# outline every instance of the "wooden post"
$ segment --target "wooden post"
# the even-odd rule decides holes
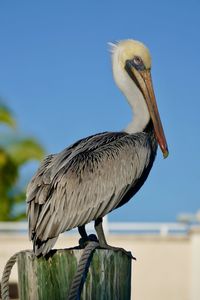
[[[21,253],[18,258],[19,295],[20,300],[63,300],[68,298],[70,287],[77,268],[77,265],[83,251],[84,250],[70,250],[59,250],[52,256],[47,259],[41,257],[39,258],[35,257],[33,253],[29,252]],[[87,278],[82,291],[81,298],[83,300],[129,300],[131,296],[131,259],[121,251],[117,251],[97,249],[94,254],[88,271]]]

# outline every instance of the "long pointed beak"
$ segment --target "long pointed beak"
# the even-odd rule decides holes
[[[154,128],[155,134],[155,135],[164,157],[165,158],[167,157],[169,153],[167,144],[164,132],[159,113],[156,101],[152,82],[150,70],[143,70],[139,71],[137,70],[132,66],[131,65],[131,70],[133,74],[133,78],[137,81],[136,83],[140,89],[146,101],[147,105]]]

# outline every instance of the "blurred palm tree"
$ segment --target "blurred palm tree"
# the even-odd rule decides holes
[[[17,185],[19,181],[20,175],[20,170],[24,165],[32,160],[41,160],[44,155],[44,150],[42,146],[38,143],[36,139],[32,138],[25,138],[17,137],[16,133],[10,137],[9,133],[0,136],[0,221],[10,221],[19,220],[25,218],[25,212],[17,212],[16,206],[25,201],[25,188]],[[13,132],[16,127],[16,122],[10,109],[4,104],[0,103],[0,126],[5,129],[5,126],[11,128]]]

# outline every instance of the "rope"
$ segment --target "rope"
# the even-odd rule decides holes
[[[92,254],[95,249],[99,246],[99,243],[94,241],[90,241],[87,246],[86,246],[82,255],[79,261],[79,262],[76,273],[73,279],[70,290],[68,298],[68,300],[79,300],[80,298],[81,292],[86,278],[90,263]]]
[[[11,272],[12,268],[16,262],[17,258],[20,253],[27,252],[27,251],[32,252],[31,250],[24,250],[16,253],[12,256],[10,258],[7,262],[4,268],[3,275],[2,273],[1,288],[1,296],[2,300],[9,300],[9,279]]]

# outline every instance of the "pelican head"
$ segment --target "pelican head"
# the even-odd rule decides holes
[[[151,56],[147,47],[140,42],[133,40],[124,40],[115,44],[111,44],[111,48],[113,64],[113,73],[115,81],[128,100],[134,112],[134,121],[128,126],[127,132],[132,133],[143,130],[151,118],[153,124],[156,138],[163,153],[165,159],[168,155],[168,148],[157,106],[151,77]]]

